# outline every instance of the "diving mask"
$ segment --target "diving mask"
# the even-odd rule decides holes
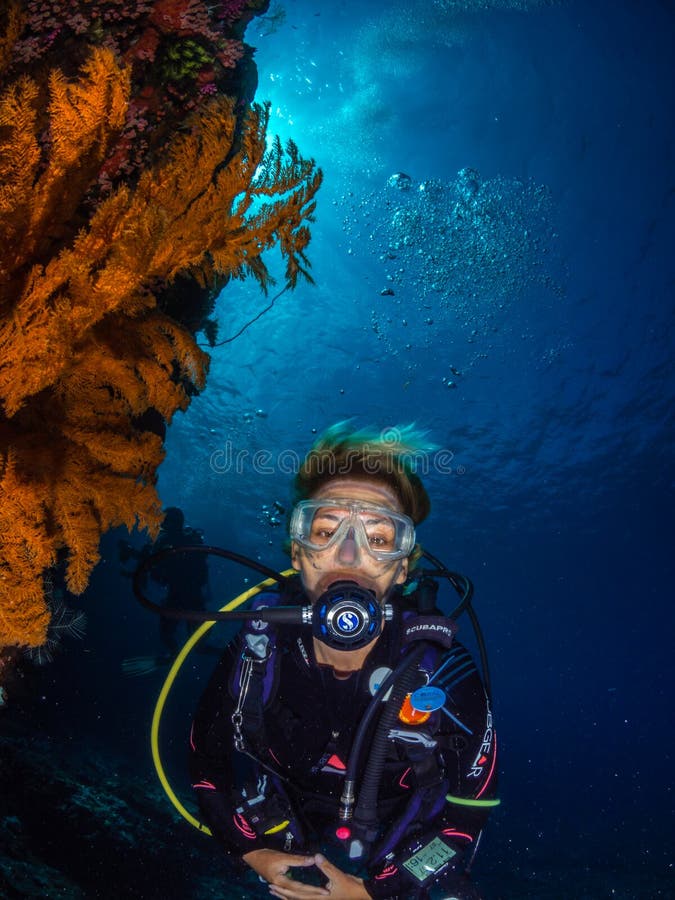
[[[401,560],[410,554],[415,544],[415,530],[413,521],[406,515],[363,501],[341,498],[326,497],[301,501],[293,509],[290,526],[290,537],[303,547],[315,551],[321,551],[336,546],[346,540],[353,540],[360,550],[364,550],[377,561]]]

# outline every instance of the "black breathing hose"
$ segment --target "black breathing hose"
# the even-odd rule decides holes
[[[353,815],[353,805],[357,775],[365,739],[373,719],[383,706],[383,698],[388,690],[415,660],[414,654],[403,658],[378,687],[367,708],[359,724],[350,753],[345,773],[344,786],[341,799],[340,820],[349,821]]]
[[[485,690],[488,698],[492,703],[491,681],[486,648],[484,638],[476,614],[471,605],[473,594],[473,585],[469,578],[458,573],[450,571],[432,554],[425,550],[422,555],[438,568],[434,571],[426,571],[425,574],[434,577],[443,577],[447,579],[461,598],[460,602],[448,616],[454,620],[465,611],[471,622],[475,634],[481,661]]]
[[[475,610],[469,605],[466,611],[471,622],[476,636],[481,662],[485,691],[489,701],[492,702],[491,680],[490,675],[486,648],[482,632]]]
[[[225,612],[167,608],[150,600],[144,592],[147,571],[163,559],[181,552],[185,552],[219,556],[259,572],[282,585],[289,583],[294,575],[285,575],[257,561],[232,551],[212,546],[200,545],[185,547],[168,547],[154,553],[142,560],[134,572],[132,579],[132,589],[140,605],[149,610],[166,618],[197,622],[242,620],[264,617],[256,613],[253,617],[250,610]],[[266,620],[284,624],[302,624],[302,607],[277,607],[266,614]]]
[[[367,842],[372,842],[377,835],[377,802],[381,778],[388,747],[390,729],[397,721],[401,707],[407,695],[419,686],[416,665],[422,658],[428,647],[427,642],[420,642],[405,660],[407,664],[395,679],[390,696],[381,715],[373,740],[357,803],[353,818],[354,823]]]

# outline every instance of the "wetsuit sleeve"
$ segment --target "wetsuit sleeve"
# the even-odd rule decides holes
[[[483,827],[495,802],[496,786],[496,740],[491,711],[482,681],[471,656],[465,648],[458,644],[445,653],[432,683],[444,691],[446,698],[434,736],[438,743],[437,758],[442,779],[433,784],[433,774],[429,773],[429,787],[418,787],[417,794],[423,796],[416,816],[400,823],[398,836],[394,825],[390,838],[392,850],[371,869],[365,886],[373,898],[413,898],[430,886],[415,876],[424,873],[426,861],[438,867],[438,873],[430,882],[454,893],[459,898],[478,897],[464,874],[473,859]]]
[[[232,669],[236,662],[238,645],[235,640],[224,652],[199,703],[190,734],[189,764],[191,780],[203,821],[226,851],[237,856],[256,848],[254,842],[236,827],[234,792],[235,781],[233,732],[231,718],[235,706],[229,692],[228,683]]]
[[[235,749],[232,720],[235,704],[230,691],[230,682],[241,653],[241,644],[237,638],[225,651],[199,703],[190,736],[189,760],[191,781],[203,820],[217,840],[232,857],[238,859],[244,854],[257,849],[286,849],[285,845],[298,839],[293,828],[293,815],[282,787],[273,777],[263,773],[251,758]],[[286,822],[290,828],[275,828],[280,822]],[[272,834],[264,834],[271,828]]]

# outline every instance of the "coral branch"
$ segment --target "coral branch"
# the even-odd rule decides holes
[[[0,98],[0,455],[0,646],[38,646],[45,641],[50,616],[43,593],[43,575],[65,552],[67,587],[74,593],[82,592],[99,557],[99,536],[112,526],[142,527],[156,534],[162,509],[153,483],[163,455],[162,430],[149,421],[169,422],[177,409],[186,409],[191,395],[204,387],[209,359],[185,327],[162,311],[157,301],[177,278],[190,277],[215,288],[232,277],[254,276],[264,290],[270,279],[262,254],[276,243],[287,260],[287,284],[294,286],[299,275],[308,276],[305,249],[321,174],[290,145],[284,150],[278,141],[266,152],[267,107],[254,107],[243,117],[235,113],[235,100],[218,96],[196,112],[156,165],[143,169],[135,185],[121,184],[82,221],[82,201],[130,111],[129,73],[107,49],[94,49],[75,80],[56,70],[48,76],[47,141],[43,141],[38,106],[41,86],[22,75]]]

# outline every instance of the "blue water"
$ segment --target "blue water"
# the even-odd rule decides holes
[[[673,144],[675,7],[665,0],[495,4],[502,9],[457,11],[482,4],[420,2],[376,4],[288,0],[285,20],[274,34],[254,21],[245,39],[258,48],[259,98],[271,101],[271,131],[296,142],[324,171],[310,253],[315,283],[285,294],[235,341],[213,351],[208,387],[171,426],[158,486],[165,505],[180,505],[209,541],[285,567],[280,529],[269,524],[264,507],[289,501],[290,472],[317,432],[346,417],[383,428],[415,420],[444,453],[423,459],[434,511],[418,536],[437,556],[472,578],[490,656],[501,757],[501,805],[491,821],[476,870],[488,897],[659,897],[672,866],[673,666],[673,314],[675,187]],[[129,599],[129,583],[117,574],[114,535],[91,585],[88,647],[78,651],[79,674],[63,672],[60,703],[88,734],[147,762],[146,734],[156,686],[126,682],[117,674],[121,657],[147,652],[157,628]],[[269,303],[251,282],[226,288],[217,306],[222,338],[235,333]],[[184,779],[182,734],[204,677],[200,660],[193,684],[182,684],[167,766]],[[227,600],[250,576],[213,565],[211,579],[217,599]],[[462,210],[456,204],[469,167],[480,190]],[[387,184],[395,172],[410,176],[409,192]]]

